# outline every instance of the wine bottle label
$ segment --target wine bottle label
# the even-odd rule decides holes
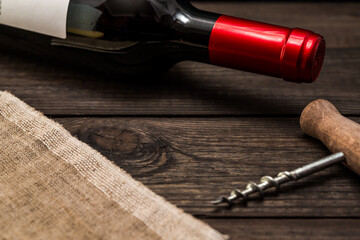
[[[0,0],[0,24],[2,24],[14,27],[31,31],[61,38],[66,38],[66,20],[69,3],[70,0]]]

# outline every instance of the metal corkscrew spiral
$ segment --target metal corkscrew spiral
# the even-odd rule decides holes
[[[269,188],[274,187],[278,192],[280,189],[280,185],[288,182],[295,181],[327,168],[341,162],[345,161],[345,157],[343,153],[339,152],[331,155],[327,157],[321,159],[315,162],[296,169],[296,170],[289,172],[287,171],[281,172],[274,178],[270,176],[266,176],[262,177],[259,185],[253,182],[249,182],[246,187],[245,190],[241,191],[237,189],[232,190],[229,197],[221,197],[211,203],[216,204],[226,203],[231,204],[237,200],[241,200],[245,204],[248,200],[248,196],[254,193],[258,193],[262,199],[263,198],[265,190]]]

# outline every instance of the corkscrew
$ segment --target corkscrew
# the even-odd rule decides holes
[[[334,154],[289,172],[288,171],[280,172],[275,178],[268,176],[262,177],[259,184],[253,182],[249,182],[243,191],[236,189],[233,190],[228,197],[223,196],[212,202],[214,204],[226,203],[231,204],[237,201],[245,203],[248,201],[248,196],[257,192],[261,198],[263,198],[265,190],[270,188],[274,188],[279,191],[281,185],[289,182],[298,180],[339,163],[343,163],[356,173],[360,175],[360,125],[357,123],[341,115],[335,107],[329,102],[325,100],[316,100],[309,104],[303,111],[301,115],[300,122],[301,128],[305,133],[322,141]]]
[[[280,189],[280,185],[287,183],[287,182],[296,181],[300,179],[332,166],[345,160],[345,156],[342,152],[338,152],[340,153],[333,154],[327,157],[321,159],[313,163],[308,164],[293,171],[289,172],[287,171],[281,172],[274,178],[270,176],[266,176],[262,177],[259,184],[252,182],[248,183],[245,190],[241,191],[237,189],[235,189],[231,192],[229,197],[222,197],[212,202],[213,204],[228,203],[230,204],[236,200],[241,199],[243,203],[248,201],[248,196],[254,193],[259,193],[260,197],[263,198],[265,190],[269,188],[274,187],[278,192]]]

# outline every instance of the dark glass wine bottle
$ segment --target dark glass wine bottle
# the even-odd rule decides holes
[[[68,6],[66,23],[67,35],[65,39],[51,37],[4,26],[0,26],[0,45],[5,48],[56,59],[60,59],[69,63],[97,69],[105,72],[125,74],[147,73],[168,68],[179,61],[192,60],[282,78],[287,81],[298,82],[313,82],[320,72],[325,53],[325,42],[323,37],[310,31],[297,28],[293,29],[197,10],[188,0],[71,0]]]

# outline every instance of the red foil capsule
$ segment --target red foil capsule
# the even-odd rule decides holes
[[[325,54],[325,42],[322,36],[307,30],[297,28],[293,29],[242,19],[226,16],[221,16],[216,22],[212,31],[209,43],[209,53],[211,63],[218,65],[282,78],[287,81],[296,82],[304,82],[309,83],[315,81],[319,74],[322,66]]]

